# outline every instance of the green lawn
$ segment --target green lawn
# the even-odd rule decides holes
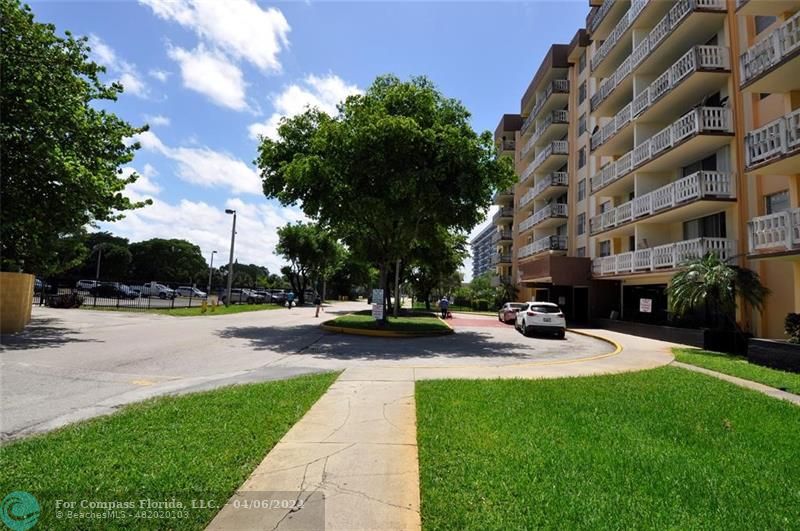
[[[101,500],[178,499],[187,502],[190,498],[214,500],[220,507],[290,427],[295,424],[338,376],[334,372],[271,382],[236,386],[208,392],[156,399],[126,407],[116,414],[74,425],[52,433],[1,446],[2,473],[0,492],[27,491],[37,498],[42,509],[38,527],[42,529],[85,528],[103,529],[136,528],[203,529],[217,509],[189,509],[189,518],[158,521],[107,520],[103,521],[56,520],[54,513],[54,500]]]
[[[185,317],[192,316],[205,316],[222,315],[265,310],[285,309],[285,307],[277,304],[235,304],[228,306],[220,304],[212,311],[210,305],[204,314],[199,306],[188,308],[156,308],[144,309],[119,307],[100,307],[84,306],[83,309],[94,310],[131,312],[142,312]]]
[[[387,324],[383,328],[379,328],[376,321],[371,315],[369,310],[338,317],[325,323],[327,325],[361,329],[418,332],[428,332],[449,331],[450,329],[446,324],[432,314],[423,312],[403,312],[407,314],[396,318],[391,316],[387,317]]]
[[[749,380],[797,394],[800,394],[800,374],[778,370],[750,363],[743,357],[695,349],[672,348],[677,361],[705,368],[729,375]]]
[[[417,381],[416,394],[423,528],[427,530],[588,529],[780,529],[797,528],[800,514],[800,407],[700,374],[673,367],[620,375],[549,380]]]

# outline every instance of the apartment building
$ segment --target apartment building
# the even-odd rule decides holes
[[[472,267],[472,272],[473,278],[494,270],[493,259],[495,247],[492,237],[496,229],[494,225],[490,224],[484,229],[470,242],[472,251],[472,256],[473,260]]]
[[[578,30],[569,45],[552,45],[522,99],[520,113],[524,121],[516,139],[518,180],[515,192],[516,253],[511,267],[523,297],[552,300],[566,306],[568,315],[580,319],[584,310],[592,317],[609,317],[654,324],[669,323],[665,286],[685,261],[712,252],[732,262],[755,269],[773,292],[762,313],[737,315],[740,322],[762,337],[782,337],[785,314],[800,310],[800,87],[800,0],[608,0],[591,3],[585,29]]]
[[[513,233],[514,229],[514,209],[515,187],[500,191],[494,196],[494,201],[498,208],[497,212],[493,215],[491,226],[495,229],[492,235],[492,241],[494,245],[494,252],[492,258],[493,269],[492,285],[497,286],[503,283],[512,283],[512,265],[514,249]],[[505,114],[501,119],[495,131],[496,144],[501,157],[508,157],[514,160],[516,156],[516,135],[522,126],[522,117],[518,114]]]

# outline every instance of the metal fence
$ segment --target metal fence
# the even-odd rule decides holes
[[[64,279],[51,279],[45,280],[37,278],[34,288],[33,304],[42,306],[106,308],[147,311],[153,309],[172,309],[198,307],[215,301],[224,302],[227,294],[224,287],[213,288],[210,293],[206,293],[205,289],[172,282],[102,281],[95,281]],[[235,286],[232,291],[231,304],[243,303],[256,304],[276,303],[283,304],[285,297],[281,290],[265,290],[257,287]]]

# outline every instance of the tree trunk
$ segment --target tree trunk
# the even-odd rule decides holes
[[[394,288],[395,294],[394,317],[398,317],[400,304],[401,304],[400,297],[399,283],[400,269],[401,259],[397,259],[395,266],[395,284]]]

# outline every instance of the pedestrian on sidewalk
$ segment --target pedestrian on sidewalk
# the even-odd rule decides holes
[[[441,318],[445,320],[448,316],[449,311],[449,301],[446,296],[444,296],[440,299],[439,304],[439,306],[441,314]]]
[[[295,295],[291,290],[287,295],[287,305],[289,309],[291,309],[294,301]]]
[[[321,309],[324,313],[324,309],[322,307],[322,301],[321,297],[318,293],[315,297],[314,303],[316,307],[316,312],[315,317],[318,318]]]

